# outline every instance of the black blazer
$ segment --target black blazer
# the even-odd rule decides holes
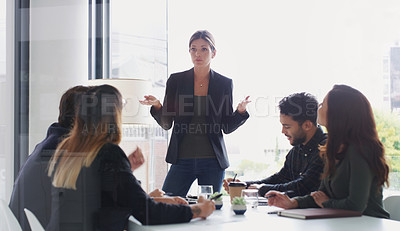
[[[174,125],[167,153],[166,160],[169,163],[176,164],[178,156],[179,145],[182,139],[189,129],[189,125],[193,116],[194,80],[194,68],[186,71],[172,74],[168,80],[162,109],[156,111],[152,106],[151,114],[162,128],[166,130],[170,129]],[[226,134],[233,132],[249,118],[249,114],[246,112],[242,114],[232,109],[232,89],[233,87],[232,80],[211,70],[208,90],[206,110],[207,132],[209,139],[218,160],[220,167],[224,169],[230,166],[228,159],[222,131]]]
[[[175,223],[189,222],[193,215],[189,206],[183,205],[176,205],[156,202],[145,193],[132,173],[130,164],[126,154],[119,146],[111,143],[106,143],[99,151],[95,159],[89,167],[82,167],[81,171],[76,182],[76,190],[70,189],[52,187],[52,212],[50,220],[46,230],[53,231],[81,230],[88,231],[98,230],[117,231],[125,230],[128,223],[130,214],[144,225],[151,225]]]

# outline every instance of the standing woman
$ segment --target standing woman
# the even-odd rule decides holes
[[[274,194],[277,196],[269,198],[268,204],[280,207],[287,209],[292,208],[307,208],[311,207],[334,208],[359,211],[366,215],[383,218],[389,218],[389,213],[384,210],[382,200],[382,192],[384,184],[388,185],[388,176],[389,168],[385,160],[384,152],[384,148],[378,137],[372,110],[369,102],[365,96],[357,90],[345,85],[335,85],[332,90],[328,93],[318,110],[318,123],[326,127],[328,131],[328,137],[326,145],[320,148],[320,155],[325,161],[325,168],[319,190],[303,197],[297,197],[290,199],[287,196],[275,191],[269,192],[265,195],[270,195]]]
[[[122,98],[117,89],[109,85],[102,85],[95,87],[82,97],[82,102],[79,106],[75,120],[74,126],[69,136],[60,143],[49,165],[49,173],[52,177],[53,190],[52,195],[52,212],[49,224],[45,230],[123,230],[127,228],[128,219],[131,214],[143,224],[159,224],[187,222],[196,217],[208,217],[215,208],[214,202],[201,200],[198,204],[189,206],[184,204],[167,204],[155,202],[145,193],[132,173],[135,152],[140,152],[140,148],[128,156],[118,145],[121,139],[121,124]]]
[[[245,108],[249,102],[247,96],[237,107],[235,112],[232,107],[232,80],[212,70],[210,66],[212,60],[216,54],[215,42],[211,33],[205,30],[199,30],[192,35],[189,42],[189,51],[194,67],[189,70],[171,75],[167,82],[166,91],[163,104],[156,98],[150,95],[140,102],[145,105],[151,105],[151,114],[162,128],[166,130],[170,129],[173,123],[173,129],[166,157],[166,162],[173,164],[164,182],[163,191],[180,196],[185,196],[194,180],[198,179],[198,185],[213,185],[214,192],[220,191],[226,168],[229,166],[228,158],[222,132],[228,134],[234,131],[246,121],[249,116]]]

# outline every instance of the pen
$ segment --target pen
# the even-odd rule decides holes
[[[277,196],[275,195],[277,194],[273,194],[271,195],[265,196],[265,198],[269,198]]]
[[[210,198],[210,200],[215,200],[221,197],[222,195],[222,193],[220,193]]]
[[[232,182],[236,182],[235,181],[237,175],[237,173],[236,173],[232,181]]]
[[[279,211],[271,211],[266,214],[278,214]]]
[[[285,195],[286,195],[290,194],[294,192],[293,190],[289,190],[282,193]],[[277,194],[273,194],[271,195],[264,197],[266,198],[275,197],[276,195]]]

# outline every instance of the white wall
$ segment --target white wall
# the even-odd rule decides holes
[[[61,95],[68,89],[73,86],[81,84],[86,86],[88,77],[88,1],[76,0],[60,1],[62,0],[37,0],[31,1],[30,24],[30,81],[29,134],[29,145],[30,151],[45,137],[48,126],[57,120],[58,116],[58,106]]]

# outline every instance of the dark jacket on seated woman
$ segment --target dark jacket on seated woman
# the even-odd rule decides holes
[[[76,185],[77,190],[66,189],[62,188],[53,188],[52,197],[53,201],[52,208],[53,213],[49,224],[46,230],[122,230],[126,228],[129,216],[131,215],[143,224],[161,224],[185,222],[190,221],[193,215],[190,206],[160,203],[156,202],[147,195],[143,190],[138,182],[132,173],[129,161],[123,150],[117,145],[110,143],[106,143],[100,150],[97,156],[89,168],[83,167],[79,175]]]

